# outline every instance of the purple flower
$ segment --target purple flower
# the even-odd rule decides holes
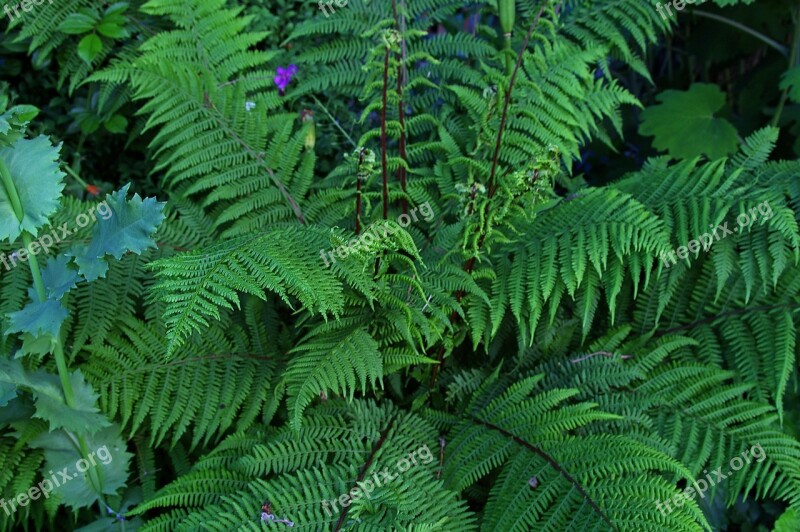
[[[297,65],[291,64],[286,68],[278,67],[274,79],[275,84],[278,86],[280,94],[283,95],[285,94],[285,90],[292,78],[298,70]]]

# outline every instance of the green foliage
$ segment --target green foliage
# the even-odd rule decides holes
[[[715,84],[693,84],[687,92],[666,91],[658,96],[659,105],[646,109],[642,114],[641,134],[655,137],[654,146],[661,150],[665,150],[674,158],[690,158],[706,154],[711,159],[718,159],[734,152],[738,143],[736,128],[725,119],[713,116],[725,106],[725,95]]]
[[[631,0],[565,1],[352,0],[327,12],[323,3],[204,0],[149,0],[115,3],[75,0],[37,6],[36,15],[13,20],[0,44],[0,67],[11,71],[12,83],[0,87],[0,497],[7,501],[104,447],[112,457],[10,515],[0,511],[0,529],[167,530],[257,530],[287,527],[314,530],[642,530],[791,529],[800,509],[797,335],[800,300],[800,163],[790,157],[798,136],[797,71],[800,10],[775,0],[749,26],[750,1],[719,0],[694,16],[663,19],[652,3]],[[762,48],[724,38],[692,51],[695,18],[746,34]],[[685,490],[754,448],[763,452],[698,497]],[[65,226],[73,230],[67,239],[20,259],[20,251]]]

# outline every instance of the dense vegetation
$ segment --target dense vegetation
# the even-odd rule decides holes
[[[787,0],[715,0],[697,5],[636,0],[493,1],[433,0],[155,0],[112,3],[87,0],[24,1],[5,5],[0,42],[0,526],[2,530],[524,530],[799,530],[800,526],[800,423],[796,332],[800,316],[800,6]]]

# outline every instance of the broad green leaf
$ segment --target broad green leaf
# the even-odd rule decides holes
[[[58,30],[64,33],[71,34],[81,34],[89,32],[93,30],[98,21],[97,17],[93,17],[80,13],[72,13],[58,26]]]
[[[58,209],[61,193],[64,187],[63,179],[65,175],[60,169],[58,163],[60,146],[52,146],[48,137],[42,135],[30,140],[19,138],[12,146],[0,147],[0,157],[8,169],[22,206],[23,218],[21,223],[17,218],[5,187],[0,183],[0,240],[7,239],[13,243],[24,230],[36,236],[39,228],[47,224],[50,216]]]
[[[48,334],[57,337],[62,323],[68,314],[67,310],[63,307],[60,301],[53,299],[48,299],[44,301],[29,302],[22,310],[8,314],[10,322],[6,333],[27,333],[37,336],[44,334]]]
[[[724,157],[736,151],[738,144],[738,133],[731,123],[724,119],[715,117],[714,114],[725,106],[725,95],[716,85],[706,84],[693,84],[688,91],[667,90],[656,96],[660,104],[645,109],[642,113],[642,123],[640,129],[642,135],[655,137],[653,143],[654,147],[668,152],[671,157],[681,159],[690,159],[704,154],[713,160]]]
[[[107,21],[111,20],[115,22],[119,22],[116,17],[122,17],[122,16],[129,6],[128,2],[119,2],[112,4],[105,9],[103,20]]]
[[[90,64],[102,50],[102,42],[99,36],[93,33],[82,38],[78,46],[78,54],[81,59]]]
[[[105,122],[104,126],[106,130],[112,133],[124,133],[128,125],[127,119],[121,115],[113,115],[109,120]]]
[[[49,471],[53,471],[61,485],[55,488],[51,494],[67,505],[75,509],[90,506],[98,500],[98,495],[91,484],[89,470],[94,471],[100,478],[102,486],[100,491],[106,495],[116,495],[117,491],[125,486],[132,454],[127,451],[125,443],[119,435],[119,426],[112,425],[86,437],[89,454],[94,453],[93,459],[88,460],[80,455],[73,438],[62,430],[41,434],[31,441],[31,446],[44,450],[46,462],[43,468],[43,478],[51,478]],[[59,474],[65,467],[69,480],[61,481],[63,477]],[[87,472],[78,472],[79,469],[87,468]]]
[[[128,31],[118,24],[113,22],[103,22],[97,26],[97,31],[102,35],[110,38],[117,39],[121,39],[126,37],[130,34]]]
[[[108,219],[98,218],[93,231],[92,240],[88,245],[80,244],[73,247],[67,254],[73,257],[80,268],[79,272],[89,281],[105,276],[108,266],[105,260],[107,254],[119,259],[128,251],[138,254],[151,247],[155,247],[155,242],[152,236],[165,217],[162,212],[165,204],[159,202],[154,198],[142,198],[136,193],[131,200],[126,200],[130,183],[118,191],[111,194],[105,200],[112,214]]]

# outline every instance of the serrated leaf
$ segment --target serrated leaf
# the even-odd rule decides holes
[[[5,334],[14,333],[28,333],[34,336],[39,336],[45,334],[49,334],[57,338],[62,323],[68,314],[67,310],[63,307],[60,301],[52,299],[48,299],[43,301],[30,302],[21,310],[9,314],[10,322]]]
[[[5,408],[11,400],[17,397],[16,390],[16,386],[9,382],[4,381],[0,381],[0,407]]]
[[[78,45],[78,56],[84,61],[89,64],[93,61],[102,50],[102,42],[99,36],[93,33],[82,38]]]
[[[67,292],[76,286],[80,278],[78,271],[70,267],[70,257],[63,255],[58,255],[60,256],[49,258],[42,272],[42,276],[47,296],[50,299],[60,300]]]
[[[704,155],[713,160],[724,157],[736,151],[738,144],[737,131],[731,123],[724,119],[715,117],[714,114],[725,106],[725,95],[716,85],[699,83],[692,85],[688,91],[666,90],[656,97],[660,104],[645,109],[642,113],[641,135],[654,136],[653,144],[656,149],[668,151],[671,157],[688,159]]]
[[[128,251],[138,254],[151,247],[155,247],[155,241],[152,236],[165,217],[162,211],[165,204],[159,202],[154,198],[142,198],[136,193],[131,200],[126,200],[130,183],[118,191],[109,195],[105,201],[112,214],[107,218],[98,218],[93,231],[92,240],[88,245],[82,244],[75,246],[66,253],[74,258],[79,267],[79,273],[89,281],[105,276],[108,266],[105,260],[107,254],[119,259]]]
[[[66,468],[66,473],[71,479],[62,481],[60,486],[56,487],[51,494],[67,505],[75,509],[91,506],[99,499],[98,495],[90,482],[89,471],[78,472],[78,462],[83,459],[72,438],[62,430],[41,434],[31,441],[31,447],[43,449],[46,461],[42,471],[54,471],[57,479],[64,478],[58,473]],[[106,495],[115,495],[119,489],[125,487],[132,453],[127,452],[125,443],[119,435],[119,426],[113,425],[85,438],[90,453],[95,452],[94,467],[88,460],[79,467],[89,467],[99,475],[102,485],[101,492]],[[43,478],[49,478],[50,474],[43,474]]]
[[[62,427],[66,430],[82,434],[92,434],[101,428],[108,427],[110,423],[97,406],[97,400],[99,396],[84,379],[83,374],[78,370],[70,375],[70,381],[72,385],[75,402],[75,407],[70,407],[65,402],[59,379],[55,375],[45,374],[51,387],[40,386],[37,390],[36,412],[34,416],[45,420],[49,422],[51,430]]]
[[[33,139],[19,138],[12,146],[0,147],[0,158],[4,161],[21,202],[23,215],[21,223],[17,218],[5,187],[0,184],[0,240],[8,239],[12,243],[24,230],[37,237],[39,228],[47,224],[50,216],[58,209],[61,193],[64,187],[63,179],[65,175],[60,169],[58,163],[60,147],[52,146],[48,137],[42,135]]]
[[[98,396],[91,388],[79,370],[69,375],[73,390],[75,408],[67,406],[59,377],[41,370],[30,372],[24,369],[18,360],[0,360],[0,382],[10,383],[18,388],[22,387],[30,390],[35,400],[35,412],[32,416],[49,421],[51,431],[60,428],[83,434],[91,434],[102,428],[109,426],[109,422],[96,405]]]

